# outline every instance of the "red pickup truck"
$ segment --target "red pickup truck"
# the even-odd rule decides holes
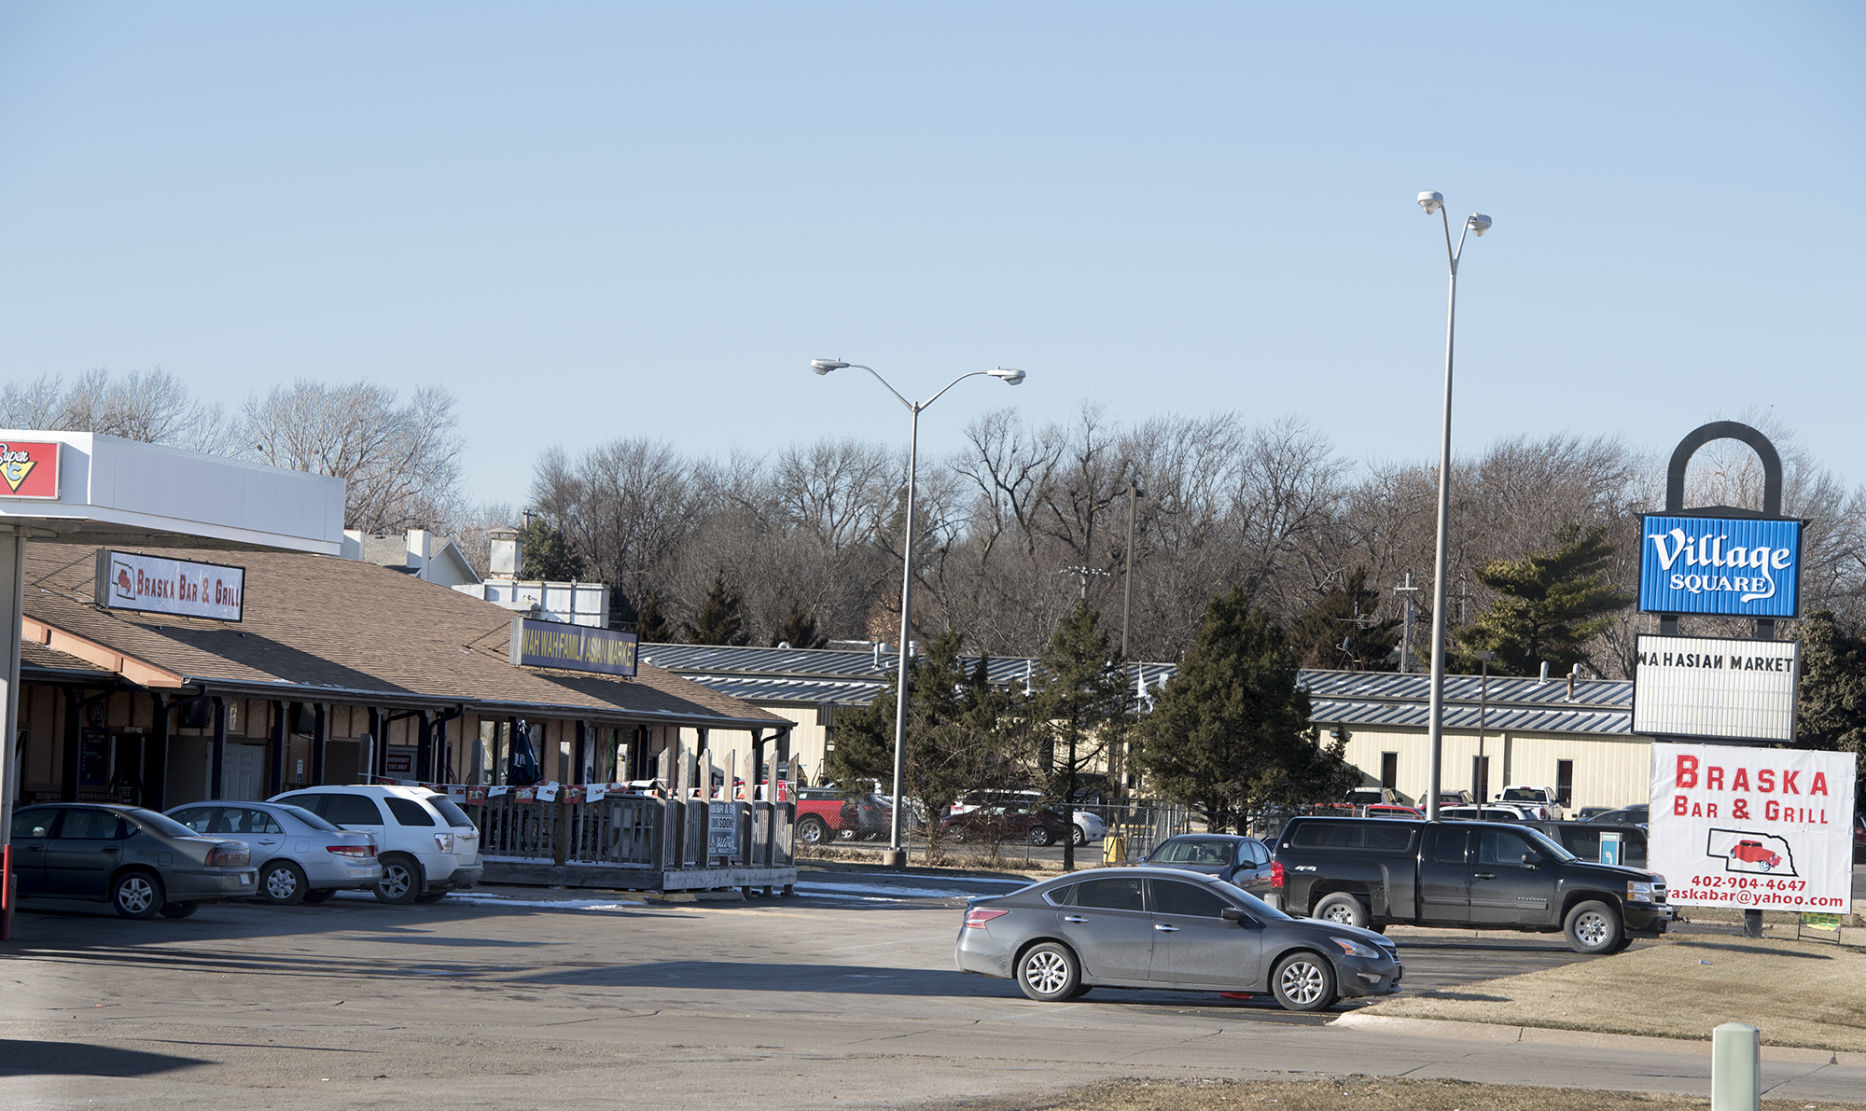
[[[854,798],[845,798],[840,788],[831,787],[803,787],[796,790],[796,815],[793,828],[795,843],[802,846],[822,844],[831,840],[875,839],[889,835],[892,808],[877,795],[869,791]]]

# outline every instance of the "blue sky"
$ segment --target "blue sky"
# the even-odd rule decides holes
[[[1252,421],[1299,415],[1351,460],[1435,461],[1442,387],[1446,269],[1440,226],[1413,203],[1420,189],[1442,190],[1455,220],[1483,210],[1496,230],[1467,246],[1460,275],[1455,445],[1472,452],[1501,436],[1608,433],[1659,454],[1704,420],[1764,414],[1852,486],[1866,484],[1859,429],[1866,170],[1866,8],[1846,3],[1536,5],[957,3],[436,4],[54,3],[0,1],[0,375],[164,369],[231,410],[254,391],[299,379],[445,385],[458,399],[473,499],[522,504],[539,450],[652,436],[692,454],[773,454],[789,443],[845,434],[905,446],[907,415],[864,374],[809,375],[816,355],[872,364],[904,393],[923,399],[960,372],[1005,364],[1030,373],[1014,392],[984,379],[963,383],[922,418],[922,453],[953,451],[967,422],[1002,404],[1038,423],[1067,420],[1087,400],[1116,421],[1234,409]]]

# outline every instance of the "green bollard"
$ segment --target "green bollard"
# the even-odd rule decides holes
[[[1712,1088],[1711,1111],[1759,1111],[1761,1090],[1759,1030],[1752,1026],[1733,1022],[1720,1025],[1713,1030]]]

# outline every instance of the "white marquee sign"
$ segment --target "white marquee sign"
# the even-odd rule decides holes
[[[102,607],[240,622],[243,614],[244,569],[240,567],[170,559],[99,549],[96,558],[94,601]]]
[[[1792,641],[1641,635],[1637,638],[1632,731],[1639,735],[1751,741],[1792,742],[1794,733],[1800,643]]]

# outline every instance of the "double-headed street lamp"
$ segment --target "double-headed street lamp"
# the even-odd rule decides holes
[[[1455,249],[1452,243],[1442,194],[1433,191],[1419,193],[1417,201],[1427,214],[1440,213],[1443,224],[1450,272],[1441,449],[1438,480],[1437,525],[1432,620],[1432,654],[1428,730],[1430,763],[1428,777],[1427,818],[1435,820],[1439,817],[1439,792],[1441,779],[1445,653],[1449,483],[1451,459],[1451,425],[1457,272],[1466,234],[1472,232],[1481,237],[1493,224],[1487,215],[1474,213],[1465,220]]]
[[[890,845],[885,864],[897,868],[905,864],[901,825],[905,720],[907,709],[911,595],[913,580],[913,555],[918,421],[920,413],[961,380],[975,376],[991,376],[1015,387],[1027,377],[1023,370],[998,368],[961,374],[922,403],[911,402],[897,391],[871,367],[830,359],[814,359],[810,370],[819,375],[851,367],[866,370],[911,413],[909,467],[903,545],[903,565],[897,682],[897,709],[894,740]]]

